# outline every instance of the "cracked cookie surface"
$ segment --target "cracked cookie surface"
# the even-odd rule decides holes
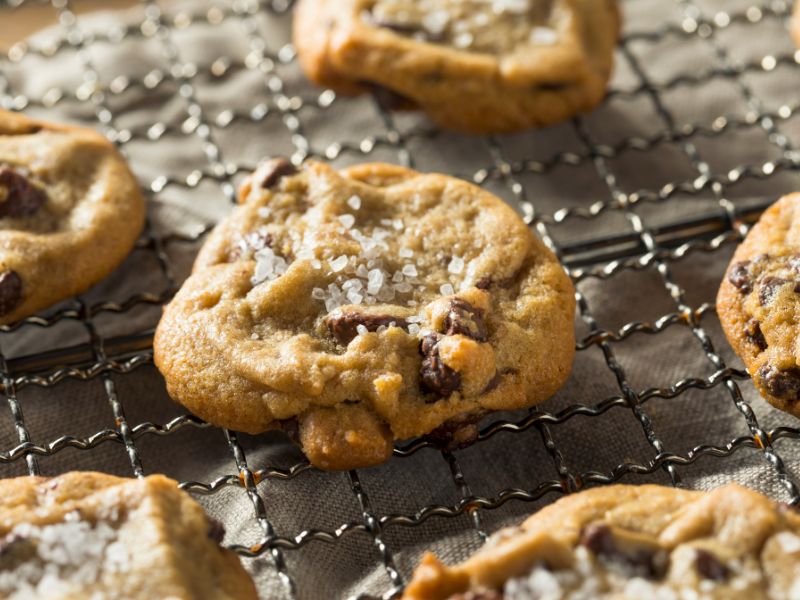
[[[494,196],[459,179],[382,164],[366,164],[339,171],[311,160],[297,170],[282,158],[266,162],[241,186],[239,207],[209,235],[189,278],[167,308],[155,334],[155,361],[174,399],[213,424],[252,433],[280,427],[293,432],[312,464],[330,470],[378,464],[390,457],[394,441],[432,433],[450,444],[464,444],[476,435],[475,422],[489,411],[528,407],[549,398],[568,376],[574,352],[574,290],[562,267],[511,208]]]
[[[800,324],[800,194],[793,194],[783,198],[767,209],[736,251],[727,270],[717,297],[717,311],[727,338],[746,366],[756,387],[763,397],[775,406],[796,416],[800,416],[800,347],[796,342]]]
[[[111,272],[130,252],[144,224],[145,204],[136,181],[123,159],[108,140],[92,130],[32,120],[20,114],[0,110],[0,324],[12,323],[86,290]]]
[[[648,597],[661,600],[707,599],[712,600],[788,600],[800,594],[800,517],[796,510],[743,487],[733,484],[708,492],[689,491],[653,485],[614,485],[581,492],[561,499],[537,512],[518,527],[505,529],[490,537],[485,546],[463,563],[448,568],[430,554],[426,554],[401,598],[405,600],[529,600],[536,597],[554,600],[604,599],[609,600],[636,600]]]
[[[595,107],[604,97],[620,26],[619,9],[614,0],[301,0],[295,12],[293,41],[306,74],[317,83],[349,95],[372,90],[386,107],[409,108],[419,107],[442,126],[478,133],[511,131],[554,123]]]
[[[178,488],[177,482],[158,475],[137,479],[129,479],[91,472],[72,472],[55,478],[21,477],[0,481],[0,596],[12,600],[31,599],[54,600],[119,598],[131,600],[159,598],[223,600],[256,599],[257,595],[252,581],[233,552],[220,546],[225,531],[221,524],[207,517],[200,505]]]

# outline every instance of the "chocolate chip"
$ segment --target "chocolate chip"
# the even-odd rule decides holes
[[[439,338],[434,334],[429,334],[423,338],[420,344],[420,352],[424,357],[422,361],[420,370],[421,386],[424,391],[436,394],[441,397],[447,397],[461,388],[461,377],[459,373],[446,365],[441,359],[439,355],[438,342]]]
[[[485,342],[488,336],[485,324],[483,318],[483,311],[474,307],[469,303],[459,298],[455,298],[451,302],[446,316],[444,320],[444,334],[449,335],[459,334],[466,336],[479,342]]]
[[[759,321],[755,319],[749,319],[744,327],[744,334],[748,341],[753,344],[761,351],[765,350],[768,346],[761,330]]]
[[[742,293],[746,294],[752,291],[752,277],[749,270],[750,261],[741,261],[731,266],[728,275],[728,281]]]
[[[22,299],[22,281],[18,274],[12,270],[6,270],[0,274],[0,316],[6,315],[12,312],[20,303]]]
[[[419,26],[409,23],[401,23],[377,19],[373,19],[373,24],[377,27],[384,28],[403,35],[413,35],[420,32]]]
[[[492,278],[487,276],[488,277],[483,277],[478,280],[475,285],[478,289],[484,290],[488,290],[492,283]]]
[[[761,306],[766,306],[772,303],[779,289],[783,286],[792,282],[783,278],[772,276],[764,276],[759,282],[759,301]]]
[[[344,311],[338,311],[328,316],[326,322],[328,329],[337,341],[342,345],[346,345],[358,335],[358,326],[363,325],[369,332],[374,332],[381,326],[389,327],[393,322],[396,327],[407,328],[408,324],[404,319],[388,315],[375,315],[356,312]]]
[[[48,200],[45,191],[31,183],[27,176],[8,166],[1,166],[0,171],[0,189],[5,188],[5,195],[0,194],[0,217],[8,217],[17,218],[31,216]]]
[[[502,376],[500,372],[496,372],[492,379],[487,383],[482,392],[484,394],[491,392],[499,386],[502,380]]]
[[[226,532],[223,523],[216,519],[209,517],[209,524],[207,534],[209,538],[218,544],[221,544],[224,538]]]
[[[601,524],[593,524],[586,527],[581,535],[580,544],[596,555],[612,562],[626,566],[638,574],[651,578],[660,578],[665,574],[667,560],[666,553],[657,551],[650,547],[633,542],[617,539],[609,526]]]
[[[797,401],[800,396],[800,369],[796,368],[792,368],[781,370],[769,364],[765,364],[757,371],[757,376],[771,396],[793,402]]]
[[[698,572],[703,578],[718,581],[723,581],[727,579],[729,571],[727,567],[712,553],[702,549],[696,549],[695,554],[695,566]]]
[[[275,185],[284,177],[293,175],[298,172],[297,168],[288,160],[282,157],[265,161],[258,167],[254,174],[254,180],[261,188],[266,189],[272,188]]]

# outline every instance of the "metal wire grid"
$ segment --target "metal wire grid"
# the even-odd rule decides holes
[[[663,470],[675,485],[681,485],[680,468],[705,457],[726,458],[751,447],[758,450],[785,487],[793,504],[800,502],[798,485],[773,444],[780,438],[800,439],[800,429],[785,426],[764,430],[736,384],[747,375],[726,365],[700,321],[714,305],[690,306],[671,272],[671,264],[694,252],[712,252],[739,241],[773,196],[744,208],[727,199],[727,189],[741,180],[767,180],[782,171],[798,171],[800,156],[780,126],[798,112],[800,101],[769,112],[741,75],[773,72],[780,66],[797,69],[800,54],[770,55],[744,64],[733,60],[717,34],[733,24],[756,27],[767,20],[787,21],[791,10],[786,1],[769,2],[706,18],[693,0],[674,0],[681,21],[623,36],[620,52],[639,82],[634,90],[613,90],[610,96],[648,97],[662,124],[653,137],[631,136],[611,146],[596,141],[582,116],[570,123],[582,146],[579,151],[561,151],[544,160],[515,160],[507,157],[500,137],[488,137],[492,164],[465,176],[480,185],[502,184],[516,200],[526,219],[557,255],[576,284],[590,278],[609,279],[622,271],[655,268],[676,309],[653,322],[633,321],[616,330],[601,328],[584,294],[577,292],[579,315],[590,332],[577,343],[579,352],[599,347],[620,391],[592,405],[574,404],[554,414],[535,408],[512,420],[495,420],[480,431],[478,444],[501,432],[538,431],[558,478],[538,480],[528,489],[506,488],[492,497],[474,495],[455,454],[441,451],[461,500],[453,505],[429,505],[412,514],[381,514],[375,511],[356,470],[345,475],[363,517],[332,530],[307,529],[290,536],[276,534],[257,484],[265,480],[298,478],[312,467],[302,461],[288,468],[250,465],[235,432],[223,431],[237,471],[209,482],[183,481],[180,486],[195,494],[214,494],[227,487],[243,488],[249,496],[262,539],[254,546],[232,545],[243,556],[264,557],[277,570],[288,597],[297,597],[295,574],[289,573],[284,554],[316,541],[333,544],[356,532],[369,535],[390,583],[381,598],[396,597],[405,581],[383,536],[388,528],[418,526],[430,519],[468,514],[479,537],[486,538],[481,512],[496,509],[513,500],[532,502],[552,492],[558,494]],[[386,131],[354,143],[335,143],[317,151],[299,115],[302,108],[323,112],[340,101],[328,90],[313,97],[286,96],[276,66],[294,64],[294,52],[290,45],[271,55],[254,16],[264,10],[276,15],[291,9],[289,0],[238,1],[197,14],[179,12],[170,22],[155,2],[144,2],[144,20],[134,26],[122,26],[102,34],[106,42],[139,36],[160,40],[165,65],[138,82],[121,75],[107,82],[94,66],[86,49],[103,38],[85,32],[67,0],[51,1],[64,35],[53,46],[16,45],[0,61],[18,63],[32,56],[49,57],[71,49],[80,62],[85,78],[73,92],[52,88],[39,99],[16,94],[0,69],[0,105],[6,108],[50,107],[63,101],[90,104],[98,126],[124,153],[130,140],[179,136],[200,142],[207,163],[184,179],[167,173],[153,180],[145,191],[152,196],[173,185],[192,190],[204,181],[217,182],[225,197],[234,200],[233,177],[256,165],[227,162],[213,132],[236,121],[257,122],[279,116],[291,135],[296,162],[312,156],[333,160],[344,154],[368,157],[379,147],[395,150],[401,163],[415,167],[410,141],[438,136],[435,130],[401,131],[394,116],[379,110]],[[0,330],[9,336],[22,327],[48,328],[63,320],[75,320],[85,328],[91,342],[10,359],[0,353],[0,375],[19,443],[0,455],[0,465],[24,460],[29,474],[39,474],[38,459],[71,447],[87,451],[111,441],[125,446],[134,476],[146,473],[135,441],[147,435],[167,436],[184,427],[209,427],[189,414],[163,423],[129,424],[111,373],[126,374],[152,362],[151,330],[118,337],[103,337],[92,320],[100,314],[115,314],[119,320],[137,306],[165,304],[179,286],[166,248],[200,241],[209,228],[190,236],[157,234],[149,224],[136,248],[153,254],[166,286],[161,294],[139,293],[120,302],[104,301],[91,304],[80,298],[46,317],[37,316]],[[173,31],[200,23],[213,25],[228,20],[239,21],[251,51],[242,61],[224,58],[203,67],[217,77],[246,68],[264,73],[265,95],[249,112],[222,111],[212,123],[196,95],[193,80],[200,68],[183,60]],[[706,390],[722,385],[750,431],[720,446],[700,445],[685,454],[671,453],[659,437],[644,403],[654,398],[672,399],[693,389]],[[52,387],[66,379],[102,381],[115,425],[86,437],[66,435],[43,444],[32,443],[17,393],[26,386]],[[627,407],[655,454],[649,462],[622,461],[609,472],[572,472],[551,430],[575,416],[599,416],[616,407]],[[635,335],[656,335],[673,326],[688,327],[715,371],[707,378],[686,378],[668,387],[635,391],[615,354],[614,344]],[[608,198],[583,206],[542,213],[525,197],[524,175],[547,177],[555,168],[591,165],[607,187]],[[716,79],[734,80],[749,110],[742,118],[720,116],[712,122],[678,126],[663,97],[668,90],[685,85],[699,86]],[[666,144],[677,144],[697,173],[690,179],[628,194],[620,187],[611,161],[628,152],[647,152]],[[716,66],[698,75],[679,75],[657,85],[631,47],[637,42],[654,43],[669,36],[701,40],[715,53]],[[168,81],[176,85],[184,102],[185,118],[180,124],[158,122],[143,131],[121,127],[108,99],[134,86],[153,89]],[[735,129],[761,128],[780,153],[780,159],[757,165],[743,164],[723,174],[714,173],[695,144],[698,137],[715,138]],[[650,227],[634,209],[638,204],[667,202],[680,195],[714,197],[719,211]],[[552,228],[579,220],[591,221],[613,210],[625,216],[631,230],[560,243]],[[421,438],[396,447],[395,457],[407,457],[433,444]],[[11,9],[24,1],[6,2]]]

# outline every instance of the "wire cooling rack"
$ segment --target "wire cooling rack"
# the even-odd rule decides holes
[[[243,0],[184,8],[144,1],[140,20],[96,32],[84,28],[67,0],[51,1],[60,32],[56,41],[19,43],[0,58],[0,105],[8,109],[42,112],[65,105],[75,107],[76,119],[102,130],[129,158],[141,177],[133,146],[141,141],[157,146],[174,140],[200,151],[196,168],[188,173],[161,171],[142,183],[151,202],[175,189],[217,198],[233,202],[237,177],[251,170],[259,157],[232,159],[232,145],[220,141],[231,128],[275,122],[287,141],[284,152],[297,162],[309,157],[348,162],[385,158],[425,170],[445,170],[482,185],[510,200],[557,255],[576,284],[579,314],[578,358],[572,379],[582,380],[581,355],[599,351],[616,390],[594,394],[592,403],[578,404],[568,398],[557,411],[545,406],[496,418],[481,429],[478,442],[465,452],[438,452],[428,439],[413,440],[397,446],[392,465],[427,452],[446,465],[456,500],[448,504],[417,502],[411,511],[380,510],[373,497],[402,496],[402,489],[366,489],[363,471],[344,474],[359,516],[322,529],[306,525],[278,532],[272,522],[292,512],[293,506],[267,501],[266,485],[305,478],[316,472],[301,458],[289,465],[247,459],[252,449],[235,432],[223,431],[234,469],[212,480],[183,480],[181,486],[202,498],[237,489],[248,495],[258,533],[256,543],[227,539],[233,549],[276,573],[285,597],[308,597],[300,580],[315,566],[302,558],[305,546],[321,543],[335,553],[354,535],[366,536],[386,576],[377,597],[397,597],[408,577],[409,565],[398,566],[395,544],[386,541],[397,529],[420,531],[432,522],[463,516],[480,540],[493,528],[492,513],[510,505],[524,506],[592,485],[657,476],[680,487],[686,469],[705,460],[718,472],[750,451],[782,486],[791,504],[800,502],[797,480],[776,447],[800,438],[794,418],[769,413],[770,427],[758,420],[767,407],[744,399],[745,371],[728,365],[719,350],[725,343],[718,330],[707,325],[714,316],[713,296],[696,298],[687,282],[704,276],[701,257],[729,253],[768,204],[795,187],[800,159],[792,137],[799,100],[800,54],[793,51],[786,29],[792,6],[785,1],[623,0],[626,28],[618,51],[616,76],[608,98],[596,112],[543,132],[459,139],[471,149],[449,165],[440,158],[454,151],[453,138],[412,115],[389,114],[372,102],[378,125],[348,136],[348,140],[332,139],[321,123],[370,100],[341,98],[306,84],[295,91],[299,70],[289,39],[276,42],[264,35],[264,20],[289,26],[290,0]],[[191,255],[213,223],[188,234],[164,231],[152,217],[134,253],[149,256],[158,291],[140,291],[123,298],[90,294],[0,330],[0,373],[16,442],[0,451],[0,474],[43,473],[41,461],[71,449],[90,453],[111,445],[123,445],[133,475],[149,473],[140,448],[150,438],[178,439],[182,430],[213,428],[185,413],[162,422],[127,417],[136,401],[119,390],[152,365],[152,326],[131,331],[110,327],[149,307],[157,309],[173,296],[186,272],[171,249],[184,246]],[[26,388],[40,388],[65,402],[64,383],[100,381],[114,421],[88,435],[66,434],[36,440],[29,424],[33,412],[44,409],[20,399]],[[738,416],[743,430],[723,432],[721,443],[696,443],[679,452],[670,451],[660,432],[657,403],[689,397],[702,403],[709,394],[722,394]],[[530,435],[533,431],[555,477],[532,468],[524,482],[508,481],[501,489],[479,494],[480,483],[464,475],[463,453],[480,453],[492,438]],[[631,339],[643,339],[656,352],[678,328],[689,334],[710,374],[655,386],[632,380],[619,347]],[[650,450],[643,460],[620,455],[610,469],[578,469],[569,457],[573,440],[557,431],[583,418],[608,419],[621,430],[632,423]],[[618,326],[604,326],[605,308],[592,305],[585,291],[587,284],[625,286],[646,274],[668,301],[669,309],[655,318],[628,321],[649,311],[629,312]],[[152,40],[160,50],[160,66],[139,77],[104,71],[92,50],[100,46]],[[182,32],[237,25],[243,50],[204,63],[185,59]],[[28,64],[72,52],[80,77],[33,94],[16,89],[15,78]],[[157,93],[166,87],[179,101],[177,113],[151,106],[148,121],[127,126],[127,114],[136,108],[121,101],[132,88]],[[261,83],[248,108],[228,108],[224,91],[227,80],[238,73],[254,73]],[[66,322],[82,332],[88,341],[76,344],[50,342],[50,331]],[[36,329],[36,351],[9,354],[17,335]],[[15,10],[25,0],[8,0],[0,5],[0,28],[14,22]],[[757,37],[769,40],[744,56],[737,42]],[[720,157],[738,144],[745,152],[741,160],[728,165]],[[668,155],[684,167],[666,175],[659,167]],[[691,107],[674,99],[681,92],[692,98]],[[609,113],[623,116],[604,128]],[[720,112],[733,101],[738,110]],[[331,587],[330,598],[344,593]]]

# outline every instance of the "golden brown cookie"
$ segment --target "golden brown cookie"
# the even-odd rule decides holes
[[[717,311],[727,338],[746,366],[756,387],[765,399],[778,408],[800,417],[800,346],[796,343],[800,319],[800,194],[792,194],[781,199],[766,211],[735,252],[720,288],[717,299]]]
[[[299,0],[294,19],[294,41],[303,69],[313,81],[347,95],[376,90],[385,103],[400,108],[419,107],[441,126],[478,133],[515,131],[520,129],[551,124],[593,108],[604,98],[620,26],[617,0]]]
[[[111,272],[130,252],[143,226],[145,215],[145,205],[137,183],[124,161],[110,142],[94,131],[33,120],[19,114],[0,110],[0,324],[11,323],[84,291]]]
[[[12,600],[61,600],[117,598],[129,600],[168,598],[187,600],[241,600],[258,599],[254,585],[235,553],[219,546],[225,531],[219,523],[208,518],[201,507],[177,486],[176,482],[159,475],[138,479],[128,479],[92,472],[72,472],[55,478],[22,477],[0,481],[0,597]]]
[[[790,27],[795,43],[800,47],[800,3],[796,2],[793,15],[791,19]]]
[[[539,511],[518,527],[499,531],[471,559],[449,568],[430,554],[425,555],[401,599],[406,600],[590,600],[682,600],[687,598],[717,600],[791,600],[800,594],[800,517],[795,510],[738,485],[729,485],[707,493],[650,485],[613,485],[570,495]]]
[[[433,432],[452,446],[469,442],[476,434],[475,422],[488,411],[526,408],[551,396],[568,377],[574,352],[574,291],[562,267],[509,206],[478,187],[445,175],[424,174],[388,164],[366,164],[339,171],[311,160],[298,169],[282,159],[265,162],[240,189],[240,206],[211,233],[195,264],[193,273],[167,308],[155,334],[155,360],[173,398],[212,424],[252,433],[280,426],[294,433],[312,464],[325,469],[344,469],[381,463],[391,455],[393,442]]]

